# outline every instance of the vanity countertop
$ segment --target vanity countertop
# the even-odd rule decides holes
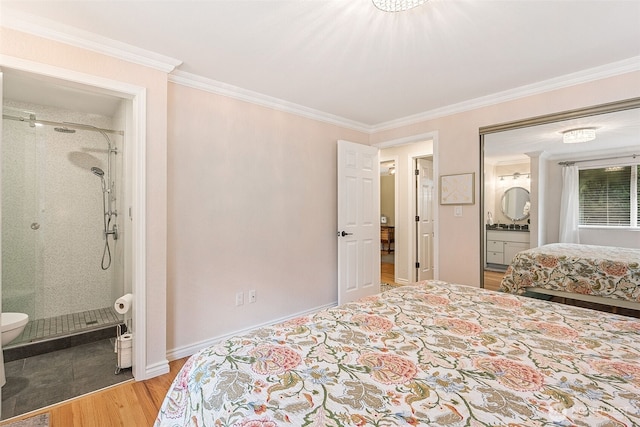
[[[522,228],[526,226],[519,225],[515,225],[519,227],[520,228],[508,228],[510,227],[514,227],[514,225],[512,224],[496,224],[490,227],[487,223],[486,228],[487,230],[496,231],[511,231],[524,232],[528,232],[530,231],[528,225],[524,228]]]

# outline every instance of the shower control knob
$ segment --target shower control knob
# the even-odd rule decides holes
[[[31,224],[30,227],[33,230],[38,230],[40,228],[40,224],[36,222],[35,222]]]

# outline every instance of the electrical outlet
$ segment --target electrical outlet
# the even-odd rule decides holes
[[[256,301],[256,290],[250,290],[249,293],[249,303],[255,303]]]
[[[463,215],[463,210],[462,206],[455,206],[454,209],[454,216],[457,217],[462,217]]]
[[[244,304],[244,297],[243,292],[238,292],[236,295],[236,301],[235,299],[236,305],[236,306],[240,306]]]

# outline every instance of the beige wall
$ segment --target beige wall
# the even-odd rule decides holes
[[[387,217],[387,225],[392,226],[395,224],[395,175],[385,175],[380,177],[380,210],[381,216],[383,215]]]
[[[479,127],[583,107],[621,100],[640,96],[640,72],[633,72],[618,76],[573,86],[440,118],[433,119],[396,129],[378,132],[371,137],[372,144],[393,140],[434,131],[438,132],[437,166],[439,175],[473,172],[479,177]],[[453,206],[438,206],[439,232],[438,242],[439,268],[439,278],[446,281],[469,284],[478,286],[480,282],[480,230],[479,179],[476,179],[476,205],[464,207],[463,218],[453,217]]]
[[[166,188],[167,94],[167,74],[159,71],[101,54],[4,28],[0,28],[0,54],[74,71],[146,88],[147,103],[146,108],[146,177],[147,181],[146,196],[147,215],[146,220],[146,248],[147,252],[146,265],[147,345],[147,368],[166,364],[166,262],[167,192]]]
[[[367,144],[368,135],[222,96],[175,84],[169,84],[168,217],[168,350],[180,352],[196,343],[337,301],[337,143],[339,139]],[[252,289],[257,290],[257,301],[249,305],[246,294]],[[244,292],[245,305],[235,306],[235,294]]]

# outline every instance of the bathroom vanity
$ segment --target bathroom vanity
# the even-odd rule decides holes
[[[485,268],[490,270],[505,271],[515,255],[519,252],[530,248],[530,236],[528,223],[522,224],[517,222],[526,220],[529,216],[530,206],[529,190],[521,187],[511,187],[505,191],[502,196],[500,209],[505,217],[513,222],[509,224],[505,224],[487,225],[485,240],[486,244],[485,261]]]
[[[504,271],[510,263],[515,254],[523,250],[529,249],[530,245],[530,234],[528,229],[523,229],[495,228],[486,230],[486,263],[488,268]]]

